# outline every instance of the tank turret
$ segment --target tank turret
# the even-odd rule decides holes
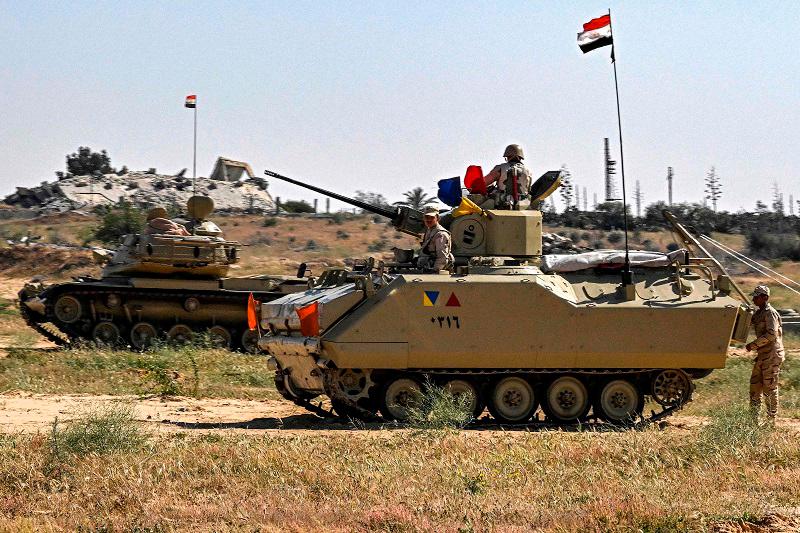
[[[166,211],[161,208],[155,208],[148,213],[148,225],[143,233],[126,235],[122,238],[120,246],[103,269],[102,277],[137,276],[168,276],[177,275],[195,278],[221,278],[227,275],[230,266],[238,261],[240,242],[225,240],[219,227],[206,218],[213,212],[214,205],[211,197],[193,196],[187,201],[187,212],[190,218],[189,229],[166,218]]]

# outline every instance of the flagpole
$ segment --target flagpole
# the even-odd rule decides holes
[[[193,195],[197,196],[196,183],[196,155],[197,133],[197,108],[195,102],[194,113],[194,129],[193,152]],[[624,176],[624,170],[623,173]]]
[[[624,268],[622,272],[622,286],[633,285],[633,275],[630,265],[628,237],[628,221],[627,212],[626,189],[622,129],[621,128],[621,119],[619,95],[615,51],[615,41],[613,37],[613,26],[611,20],[611,12],[609,7],[608,13],[609,15],[609,27],[612,38],[612,46],[611,57],[614,74],[617,113],[618,117],[618,125],[620,148],[620,156],[623,198],[623,213],[625,240],[625,261]]]

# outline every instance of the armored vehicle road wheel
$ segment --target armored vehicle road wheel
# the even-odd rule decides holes
[[[109,345],[114,345],[118,343],[120,338],[120,330],[113,322],[106,321],[100,322],[94,326],[92,333],[92,337],[98,344]]]
[[[603,386],[594,404],[594,412],[608,422],[622,424],[634,423],[641,415],[643,407],[643,396],[635,385],[628,380],[618,379],[610,381]]]
[[[80,302],[76,297],[69,295],[61,295],[54,305],[53,312],[58,320],[64,323],[70,324],[76,322],[80,317],[82,313],[82,307]]]
[[[209,328],[208,333],[211,344],[215,347],[228,349],[231,347],[232,339],[232,335],[225,327],[217,325]]]
[[[534,390],[528,381],[520,377],[511,376],[499,380],[492,390],[488,403],[488,407],[493,417],[502,423],[525,423],[531,418],[537,406]]]
[[[255,354],[259,352],[258,342],[259,338],[258,331],[246,329],[242,335],[240,340],[242,348],[246,353]]]
[[[131,327],[130,337],[133,347],[138,350],[142,350],[150,346],[158,336],[158,333],[156,329],[152,324],[145,322],[140,322]]]
[[[463,397],[473,417],[477,419],[483,411],[484,405],[479,397],[476,387],[469,381],[461,379],[454,379],[446,382],[444,387],[459,403]]]
[[[563,376],[557,378],[548,386],[543,408],[548,417],[560,423],[576,422],[585,418],[590,408],[589,394],[585,385],[578,378],[571,376]]]
[[[421,388],[418,382],[409,378],[396,378],[387,382],[381,395],[381,413],[386,419],[405,421],[409,416],[409,409],[418,405],[422,394]]]
[[[186,344],[191,342],[194,337],[194,332],[190,327],[184,324],[175,324],[167,333],[167,337],[168,341],[174,344]]]
[[[690,379],[687,374],[680,370],[672,369],[667,369],[659,372],[652,381],[652,398],[661,405],[667,407],[680,405],[686,402],[689,398],[692,391],[692,387]]]

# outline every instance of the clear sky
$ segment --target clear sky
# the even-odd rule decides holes
[[[349,194],[358,189],[382,192],[393,201],[415,185],[435,193],[437,179],[461,175],[470,163],[492,168],[509,142],[521,143],[535,176],[566,163],[581,188],[603,197],[603,137],[610,137],[617,160],[619,148],[609,47],[581,55],[575,40],[582,23],[605,13],[609,2],[241,2],[83,2],[0,1],[0,196],[51,178],[64,167],[64,157],[81,145],[107,149],[114,165],[171,173],[192,165],[192,114],[182,106],[186,94],[198,94],[198,174],[207,176],[218,154],[250,162],[258,174],[267,168]],[[771,203],[773,182],[800,201],[800,62],[797,43],[800,2],[708,2],[611,2],[620,87],[629,199],[636,179],[641,182],[645,203],[666,199],[666,166],[675,167],[675,201],[701,201],[704,174],[714,164],[723,184],[722,209],[753,208],[756,199]],[[271,191],[285,199],[315,197],[288,184],[272,182]]]

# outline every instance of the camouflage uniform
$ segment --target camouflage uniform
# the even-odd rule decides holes
[[[755,329],[756,339],[747,346],[757,349],[757,355],[755,360],[750,382],[750,401],[753,412],[756,416],[760,408],[762,393],[764,397],[768,417],[774,419],[777,414],[778,404],[778,379],[781,365],[785,359],[785,353],[782,340],[782,322],[778,313],[768,302],[764,307],[757,310],[752,318],[751,323]]]

